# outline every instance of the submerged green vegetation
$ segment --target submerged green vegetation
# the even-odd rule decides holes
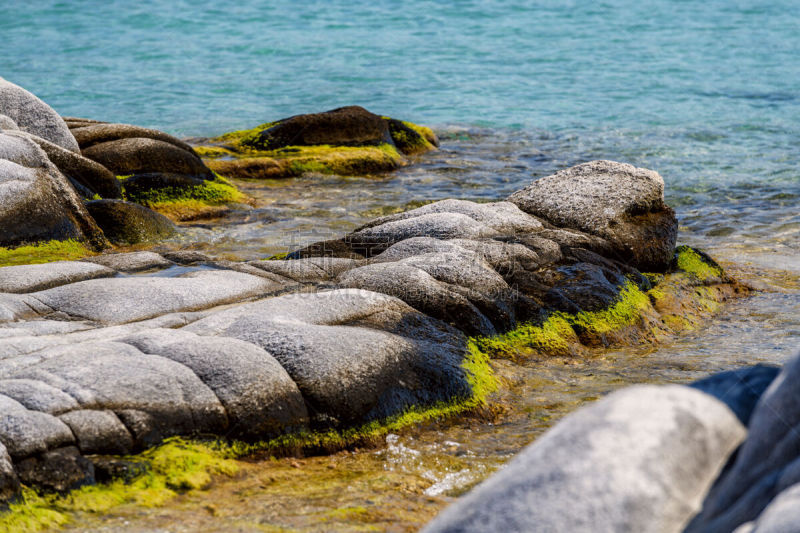
[[[0,247],[0,267],[28,264],[38,264],[64,260],[75,260],[96,254],[83,243],[73,240],[59,241],[53,240],[45,242],[11,248]]]

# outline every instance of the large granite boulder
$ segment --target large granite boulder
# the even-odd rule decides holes
[[[664,181],[657,172],[611,161],[593,161],[566,169],[535,181],[527,187],[511,195],[508,199],[524,211],[540,217],[557,226],[576,229],[601,237],[611,243],[618,258],[642,270],[660,270],[667,266],[672,258],[677,236],[677,221],[673,211],[663,202]]]
[[[0,113],[11,119],[20,130],[30,133],[73,152],[79,152],[79,146],[63,119],[52,108],[30,92],[0,77]]]
[[[679,532],[700,508],[704,495],[732,453],[746,435],[745,428],[725,404],[702,392],[683,386],[635,386],[615,393],[568,416],[522,452],[501,470],[445,511],[426,528],[426,532],[546,531],[594,532],[598,531]]]
[[[86,211],[80,198],[64,176],[50,161],[44,151],[30,139],[11,132],[0,132],[0,246],[11,246],[30,242],[73,239],[88,242],[97,247],[101,247],[106,243],[102,232]]]

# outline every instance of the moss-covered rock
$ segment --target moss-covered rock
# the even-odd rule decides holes
[[[172,174],[144,174],[121,178],[123,193],[126,200],[140,204],[165,215],[174,221],[184,221],[215,217],[227,211],[229,204],[247,202],[247,197],[222,176],[216,175],[213,180],[199,179],[188,176]]]
[[[127,245],[164,239],[174,234],[176,229],[173,223],[166,217],[144,206],[120,200],[95,200],[87,203],[86,207],[89,213],[103,230],[107,238],[115,245]]]
[[[254,128],[226,133],[195,147],[195,151],[203,158],[208,166],[220,174],[231,177],[257,179],[292,177],[308,173],[348,175],[366,175],[394,170],[407,163],[405,156],[421,154],[438,146],[436,135],[429,128],[373,114],[358,106],[352,106],[321,113],[301,115],[262,124]]]

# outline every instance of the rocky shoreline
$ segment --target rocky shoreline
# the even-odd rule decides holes
[[[486,407],[498,386],[490,361],[579,354],[591,347],[652,342],[690,328],[728,300],[748,293],[703,252],[677,245],[678,224],[673,211],[664,202],[664,182],[656,172],[610,161],[591,161],[535,181],[506,198],[488,204],[450,199],[380,218],[340,238],[311,244],[282,256],[246,262],[224,261],[192,251],[95,254],[117,245],[156,241],[180,229],[176,222],[210,216],[246,199],[227,178],[274,178],[308,172],[359,174],[390,170],[439,143],[431,130],[352,107],[294,117],[190,145],[156,130],[60,116],[29,92],[0,78],[0,260],[0,297],[0,501],[19,502],[25,486],[59,494],[95,483],[124,456],[139,453],[174,437],[227,439],[270,450],[330,451],[418,421]],[[697,506],[697,496],[687,505],[680,494],[702,494],[744,435],[743,423],[707,393],[669,388],[617,394],[593,406],[600,422],[616,400],[636,404],[635,395],[664,409],[665,417],[701,409],[704,419],[677,426],[678,432],[708,425],[709,440],[695,439],[708,454],[694,485],[675,491],[676,504],[663,521],[667,530],[685,522]],[[430,527],[451,531],[472,527],[447,517],[467,515],[456,509]],[[598,476],[614,473],[593,457],[591,447],[583,450]],[[564,482],[558,501],[568,505],[577,488]],[[635,449],[636,429],[613,426]],[[566,420],[564,432],[579,436],[588,426]],[[481,505],[472,504],[475,528],[484,519]],[[536,520],[512,509],[502,519]],[[503,472],[488,486],[510,487]],[[497,493],[510,506],[527,500]],[[68,250],[74,260],[32,264],[57,259]],[[581,523],[553,522],[553,526],[578,527]],[[548,447],[548,436],[531,447]]]

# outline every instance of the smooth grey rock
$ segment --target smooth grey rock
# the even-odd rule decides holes
[[[27,90],[0,77],[0,112],[10,118],[22,130],[31,133],[69,150],[79,153],[79,146],[63,119],[48,105]]]
[[[537,180],[527,187],[511,195],[508,199],[524,211],[543,218],[558,226],[577,229],[603,238],[610,242],[621,258],[642,269],[666,268],[672,258],[677,236],[677,220],[672,210],[663,203],[664,181],[658,173],[627,164],[600,160],[578,165]]]
[[[461,334],[443,323],[420,314],[396,298],[366,291],[345,289],[315,293],[288,295],[259,301],[214,314],[184,328],[202,335],[222,335],[241,339],[262,347],[276,358],[297,384],[319,425],[353,424],[397,414],[412,405],[425,405],[471,394],[465,371],[461,366],[466,349],[466,340]]]
[[[569,415],[522,452],[499,472],[460,499],[425,528],[426,532],[546,531],[594,532],[599,531],[630,531],[645,532],[680,531],[699,508],[703,497],[728,458],[745,436],[745,429],[727,406],[705,393],[678,385],[657,386],[643,385],[624,389]]]
[[[0,130],[19,130],[19,128],[14,120],[4,114],[0,113]]]
[[[796,483],[800,483],[800,459],[797,454],[800,449],[800,397],[797,393],[797,384],[800,380],[800,356],[788,362],[760,398],[750,418],[748,438],[741,447],[732,466],[722,475],[705,500],[702,512],[693,521],[686,531],[691,532],[732,530],[740,525],[755,519],[778,493]]]
[[[15,369],[10,378],[39,380],[63,391],[74,398],[82,409],[111,410],[118,414],[126,410],[138,410],[152,417],[156,429],[162,438],[173,435],[190,435],[198,433],[221,433],[227,426],[227,416],[217,397],[188,367],[164,357],[143,353],[130,345],[118,342],[88,342],[75,345],[65,345],[49,348],[28,356],[28,363]]]
[[[781,492],[758,517],[753,523],[748,523],[744,529],[740,528],[735,529],[737,533],[800,533],[800,484],[795,484]]]
[[[78,408],[78,404],[73,397],[57,388],[37,380],[21,379],[2,379],[0,383],[0,393],[18,402],[29,410],[55,415]]]
[[[106,244],[102,233],[86,211],[81,200],[68,181],[50,161],[38,145],[28,138],[16,136],[11,133],[0,133],[0,246],[10,246],[44,240],[62,240],[73,239],[83,241],[89,240],[95,247]]]
[[[343,273],[337,280],[340,287],[368,290],[396,297],[421,312],[444,321],[472,335],[494,335],[497,331],[491,321],[464,296],[455,291],[445,283],[439,282],[423,270],[412,265],[396,262],[370,264]]]
[[[106,142],[130,138],[147,138],[165,142],[194,154],[193,148],[186,143],[162,131],[125,124],[94,122],[83,122],[79,128],[73,128],[71,131],[82,150],[94,145]]]
[[[128,431],[119,419],[111,410],[82,410],[78,409],[63,414],[59,418],[70,427],[77,441],[77,446],[83,454],[108,454],[123,455],[131,453],[134,447],[133,439]]]
[[[41,490],[63,493],[87,485],[95,484],[93,464],[87,459],[81,456],[79,451],[74,445],[47,451],[38,456],[26,458],[15,465],[20,481],[30,486],[35,486]]]
[[[72,316],[109,324],[121,324],[179,311],[193,311],[233,302],[267,293],[279,287],[266,279],[230,271],[199,271],[175,278],[142,277],[112,278],[85,281],[34,293],[34,297],[49,307]]]
[[[426,236],[444,240],[460,238],[467,239],[477,239],[496,236],[500,233],[490,226],[461,213],[428,213],[416,217],[390,221],[383,224],[366,228],[350,234],[345,238],[354,250],[368,257],[379,254],[395,243],[414,237]]]
[[[11,293],[26,293],[38,291],[79,281],[113,276],[116,272],[103,266],[89,263],[73,261],[62,261],[44,264],[24,265],[0,267],[0,292]]]
[[[15,135],[25,135],[41,147],[53,164],[66,176],[92,193],[89,198],[97,194],[104,198],[121,198],[121,186],[116,176],[100,164],[77,153],[34,135],[23,132],[16,132]]]
[[[159,329],[141,332],[121,340],[146,353],[156,354],[180,363],[192,369],[217,396],[227,412],[229,423],[226,435],[237,438],[262,439],[306,426],[308,421],[308,414],[299,390],[288,374],[272,356],[263,349],[250,343],[231,338],[202,337],[187,331]]]
[[[69,428],[57,418],[44,413],[29,410],[19,403],[4,395],[0,395],[0,441],[6,448],[10,456],[15,459],[27,457],[64,444],[70,444],[75,440]]]
[[[105,254],[83,259],[85,261],[101,265],[120,272],[137,272],[145,270],[169,268],[175,264],[156,253],[147,251],[136,252]]]
[[[377,226],[390,222],[409,219],[429,214],[450,213],[462,214],[490,227],[506,236],[512,236],[517,233],[525,234],[538,231],[543,228],[541,221],[519,209],[516,205],[510,202],[479,203],[454,199],[446,199],[403,212],[379,218],[369,223],[369,227]]]
[[[35,318],[44,313],[52,311],[50,308],[43,304],[32,296],[0,293],[0,323]]]
[[[343,258],[319,257],[290,260],[274,260],[252,261],[248,264],[261,270],[279,275],[301,283],[329,281],[335,278],[342,272],[358,266],[364,262]]]
[[[82,151],[83,155],[101,164],[118,176],[125,176],[144,173],[172,173],[181,175],[196,176],[210,179],[214,176],[194,152],[186,150],[170,143],[159,140],[144,138],[124,138],[90,146]]]

